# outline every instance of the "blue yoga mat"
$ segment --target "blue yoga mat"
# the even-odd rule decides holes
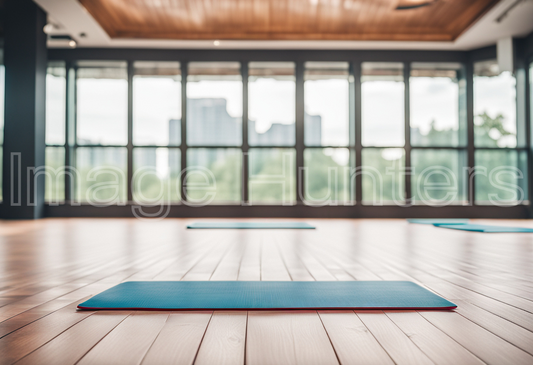
[[[452,225],[461,224],[468,224],[470,220],[466,219],[407,219],[408,223],[425,224],[435,225],[440,224]]]
[[[197,222],[191,224],[186,227],[189,229],[315,229],[315,227],[308,224],[304,222]]]
[[[529,228],[514,227],[502,226],[480,225],[473,224],[455,225],[446,225],[438,224],[437,227],[476,232],[493,233],[533,233],[533,229]]]
[[[404,281],[339,281],[329,282],[319,281],[311,282],[288,281],[282,282],[262,281],[140,281],[138,282],[125,282],[105,291],[78,305],[79,309],[89,310],[110,309],[163,310],[228,309],[399,309],[453,309],[456,305],[423,288],[412,282]]]

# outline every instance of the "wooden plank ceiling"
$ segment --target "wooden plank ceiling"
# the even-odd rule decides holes
[[[202,0],[79,0],[112,38],[165,39],[302,40],[398,40],[421,41],[453,41],[500,0],[436,0],[427,6],[406,10],[396,10],[396,6],[408,3],[426,3],[428,0]]]

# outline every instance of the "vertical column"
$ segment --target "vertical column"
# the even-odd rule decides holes
[[[4,55],[6,73],[5,78],[5,113],[3,171],[3,218],[14,219],[32,219],[44,217],[44,175],[36,172],[39,168],[43,169],[45,164],[45,102],[46,92],[45,88],[47,60],[46,36],[42,29],[46,23],[46,13],[30,0],[6,0],[5,5],[5,13],[10,15],[5,18],[5,32]]]
[[[361,62],[357,62],[352,65],[353,69],[353,95],[355,126],[355,158],[356,162],[355,193],[355,200],[356,204],[362,204],[362,172],[361,168],[362,164],[362,98],[361,80],[362,70]]]
[[[305,190],[303,176],[300,172],[300,168],[304,166],[304,120],[305,116],[304,95],[304,63],[299,60],[296,64],[295,72],[296,80],[295,92],[296,104],[295,102],[296,110],[295,120],[296,134],[296,174],[297,204],[301,204],[302,202]]]
[[[248,131],[248,82],[249,70],[247,61],[246,62],[241,63],[241,71],[243,86],[243,105],[242,128],[242,151],[243,155],[242,168],[242,205],[249,205],[249,191],[248,187],[249,175],[249,159],[248,152],[249,154]]]
[[[186,180],[186,175],[185,171],[187,164],[187,87],[186,89],[187,81],[187,75],[188,71],[187,66],[188,66],[187,62],[181,62],[181,76],[182,80],[181,97],[181,142],[180,146],[181,156],[181,169],[182,173],[180,175],[181,197],[182,202],[186,202],[186,188],[185,184]]]
[[[405,116],[404,114],[405,122],[404,120],[405,140],[405,166],[406,170],[405,181],[405,202],[407,206],[412,204],[411,169],[411,141],[410,118],[410,71],[411,67],[409,62],[404,62],[404,73],[403,75],[405,88],[404,97],[404,108]]]

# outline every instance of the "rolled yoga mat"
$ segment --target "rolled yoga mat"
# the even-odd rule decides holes
[[[315,227],[308,224],[304,222],[198,222],[187,225],[187,229],[315,229]]]
[[[435,226],[442,228],[446,228],[467,231],[489,233],[533,233],[533,229],[529,228],[502,226],[480,225],[475,224],[451,225],[435,224]]]
[[[133,281],[122,283],[107,290],[78,305],[78,309],[89,310],[117,309],[138,310],[175,310],[222,309],[387,309],[454,309],[456,305],[427,290],[412,282],[404,281],[336,281],[332,282],[318,281],[286,281],[280,282],[266,281]]]
[[[468,224],[470,220],[466,219],[407,219],[408,223],[425,224],[435,225],[440,224],[452,225],[459,224]]]

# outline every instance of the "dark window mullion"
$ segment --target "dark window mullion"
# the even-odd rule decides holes
[[[241,197],[243,205],[249,205],[249,167],[248,165],[249,161],[248,124],[248,82],[249,70],[247,62],[241,62],[241,73],[243,89],[242,97],[243,99],[242,104],[243,108],[242,119],[242,168]]]
[[[356,204],[362,204],[363,191],[362,186],[362,173],[361,169],[362,163],[362,96],[361,73],[361,61],[352,64],[352,70],[354,79],[353,86],[354,108],[354,119],[355,127],[354,125],[355,141],[355,170],[357,174],[355,178],[355,200]]]
[[[473,62],[470,60],[466,65],[465,69],[466,93],[466,106],[467,138],[467,161],[468,173],[466,174],[467,178],[467,197],[468,205],[475,205],[475,175],[473,169],[475,165],[475,149],[474,142],[475,144],[474,133],[474,87]]]
[[[304,167],[304,120],[305,116],[304,95],[304,62],[300,61],[295,64],[295,76],[296,80],[295,91],[295,104],[296,110],[295,121],[296,133],[295,137],[296,143],[296,199],[297,204],[301,204],[305,189],[303,177],[299,169]]]
[[[133,199],[132,183],[133,177],[133,76],[134,72],[133,61],[128,61],[127,72],[128,89],[127,122],[127,179],[127,201],[132,203]]]
[[[408,206],[412,204],[412,196],[411,177],[410,173],[411,169],[411,144],[410,117],[410,63],[405,61],[403,73],[405,89],[404,90],[404,124],[405,144],[404,148],[405,152],[405,202]]]
[[[181,198],[182,201],[186,201],[186,189],[185,184],[186,180],[186,176],[185,172],[187,167],[187,148],[188,150],[187,141],[187,76],[187,72],[188,62],[183,62],[182,60],[181,65],[181,132],[181,143],[180,147],[181,155],[181,172],[180,176]]]

